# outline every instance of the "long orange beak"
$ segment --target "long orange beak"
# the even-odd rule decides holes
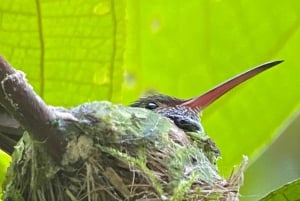
[[[199,112],[205,108],[223,95],[230,90],[254,76],[276,65],[280,64],[284,60],[278,60],[276,61],[272,61],[258,66],[245,72],[230,79],[201,95],[197,97],[188,100],[181,104],[183,106],[187,106]]]

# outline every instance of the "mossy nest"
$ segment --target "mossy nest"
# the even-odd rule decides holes
[[[4,200],[58,201],[77,200],[97,201],[126,200],[237,200],[239,187],[242,179],[243,164],[239,170],[228,179],[221,178],[215,165],[219,154],[218,150],[212,140],[203,133],[185,133],[179,129],[167,119],[158,114],[139,108],[133,108],[114,105],[108,102],[94,102],[81,105],[70,110],[56,108],[58,112],[70,112],[77,120],[66,120],[58,119],[52,124],[64,132],[68,141],[68,145],[61,164],[57,166],[44,151],[43,142],[33,141],[27,133],[16,147],[4,187]]]

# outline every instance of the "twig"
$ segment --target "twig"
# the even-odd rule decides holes
[[[54,160],[59,162],[63,153],[64,153],[65,143],[63,136],[59,132],[59,130],[53,127],[51,123],[55,122],[56,117],[55,112],[51,108],[47,106],[41,98],[34,92],[32,88],[27,82],[24,73],[17,71],[11,67],[9,63],[5,61],[5,59],[0,56],[0,103],[6,110],[10,112],[17,121],[31,134],[34,139],[44,142],[47,150]]]

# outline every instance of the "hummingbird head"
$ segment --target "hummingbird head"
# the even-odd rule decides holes
[[[142,97],[130,106],[135,107],[140,107],[151,110],[171,119],[177,126],[185,131],[193,131],[191,132],[203,131],[203,127],[200,123],[199,115],[202,110],[226,93],[235,87],[254,76],[282,62],[284,62],[281,60],[266,63],[247,71],[232,78],[224,82],[210,90],[197,97],[185,100],[176,98],[170,96],[159,94],[151,95],[146,97]]]
[[[181,105],[188,101],[186,100],[180,99],[165,95],[161,94],[156,94],[145,97],[143,97],[138,100],[134,103],[129,106],[136,107],[141,107],[158,113],[172,120],[177,126],[185,131],[199,131],[203,130],[201,125],[199,121],[199,111],[195,110],[188,106]]]

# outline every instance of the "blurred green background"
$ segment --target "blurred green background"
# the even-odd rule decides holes
[[[75,0],[71,1],[63,0],[1,0],[0,9],[0,54],[9,60],[12,65],[26,73],[29,81],[48,104],[70,106],[93,100],[110,100],[116,103],[129,104],[147,91],[155,91],[182,98],[190,98],[200,94],[221,82],[256,65],[275,59],[285,59],[284,63],[256,77],[227,94],[203,112],[202,121],[207,133],[214,139],[221,150],[223,156],[218,165],[222,174],[228,176],[234,166],[240,163],[244,154],[251,158],[245,177],[245,184],[241,193],[241,200],[256,200],[274,188],[299,176],[299,156],[296,144],[299,140],[298,128],[299,122],[286,129],[291,121],[296,118],[296,114],[299,109],[300,90],[298,49],[300,45],[300,3],[295,0],[286,1],[282,0],[275,1],[267,0],[260,1],[216,0],[154,0],[150,1],[142,0]],[[0,180],[7,161],[1,156]]]
[[[276,189],[283,185],[300,177],[300,162],[299,141],[300,121],[300,117],[298,112],[292,120],[291,118],[291,123],[285,128],[280,132],[281,134],[258,158],[247,170],[245,176],[245,183],[241,190],[241,200],[251,201],[257,200],[265,195],[272,190]],[[299,191],[298,194],[298,199],[299,197]]]

